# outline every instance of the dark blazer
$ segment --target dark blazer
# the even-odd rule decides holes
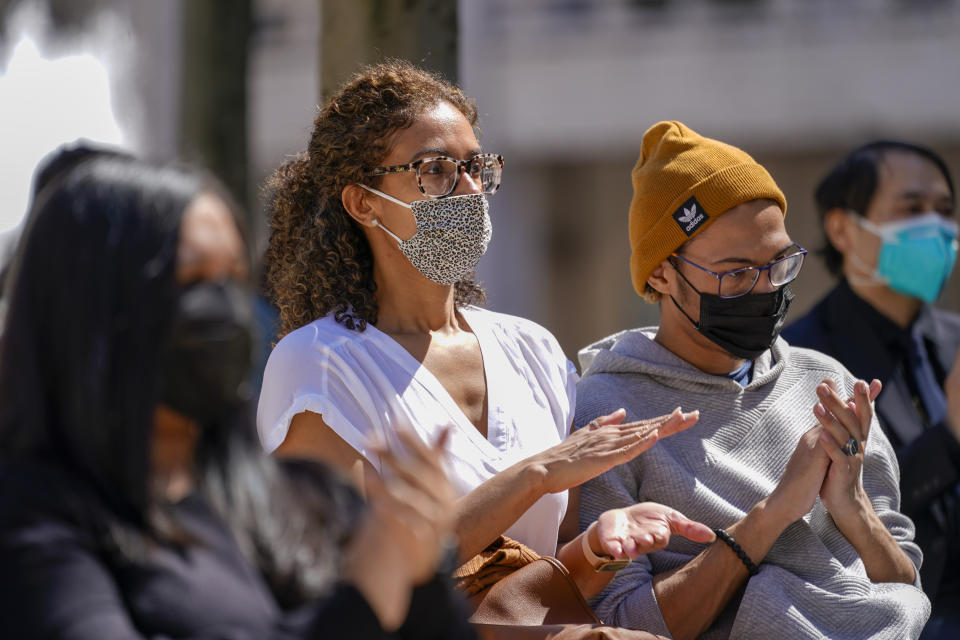
[[[925,554],[920,577],[925,590],[932,599],[945,576],[944,570],[950,555],[960,555],[960,534],[956,504],[956,491],[960,477],[960,445],[945,424],[927,424],[924,414],[916,408],[913,381],[909,379],[904,359],[909,334],[878,313],[870,304],[856,296],[845,281],[841,282],[805,316],[789,326],[782,335],[792,345],[815,349],[836,358],[856,376],[866,380],[878,377],[884,385],[876,404],[877,418],[897,453],[901,472],[902,511],[913,519],[917,529],[917,541]],[[923,336],[932,367],[941,387],[960,347],[960,315],[925,306],[915,322]]]

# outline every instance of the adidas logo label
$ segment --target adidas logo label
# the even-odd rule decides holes
[[[674,219],[687,236],[690,236],[710,218],[695,197],[691,197],[678,208],[673,214]]]

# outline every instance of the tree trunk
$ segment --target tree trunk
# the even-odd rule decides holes
[[[180,149],[182,157],[206,167],[225,183],[232,195],[242,204],[249,206],[247,136],[247,89],[248,53],[252,21],[252,0],[191,0],[183,3],[183,73],[181,105]]]
[[[390,57],[404,58],[420,66],[440,73],[449,81],[456,82],[458,66],[457,31],[457,0],[320,0],[322,25],[320,69],[321,100],[325,100],[356,72],[360,65],[379,62]]]

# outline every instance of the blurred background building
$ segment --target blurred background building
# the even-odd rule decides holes
[[[53,144],[38,133],[70,115],[84,98],[82,85],[69,97],[50,97],[47,110],[15,108],[28,96],[2,91],[14,74],[14,51],[28,38],[51,66],[68,54],[88,53],[101,62],[110,80],[110,102],[123,145],[157,158],[185,157],[205,164],[221,176],[250,210],[250,229],[262,248],[267,232],[258,188],[272,169],[305,147],[318,103],[360,63],[400,54],[459,81],[480,106],[483,147],[506,157],[504,186],[492,200],[495,238],[479,270],[494,309],[530,317],[552,329],[571,358],[582,345],[618,329],[657,322],[657,310],[634,295],[629,279],[626,217],[631,194],[630,175],[644,131],[659,119],[680,119],[702,134],[741,146],[769,168],[788,196],[787,228],[799,243],[814,250],[822,241],[812,203],[812,188],[830,165],[852,147],[875,137],[902,138],[931,145],[960,174],[960,0],[117,0],[0,0],[0,189],[6,220],[18,219],[26,203],[6,196],[27,189],[23,176]],[[831,280],[813,255],[798,282],[792,316],[796,318],[829,288]],[[954,277],[939,304],[960,311],[959,279]],[[38,70],[32,73],[39,92],[49,80]],[[79,122],[74,137],[89,134]]]

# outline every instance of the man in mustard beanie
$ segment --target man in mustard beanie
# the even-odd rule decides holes
[[[645,299],[661,304],[661,325],[619,332],[580,351],[583,378],[578,383],[575,428],[584,427],[592,417],[624,407],[630,421],[663,414],[680,404],[700,408],[699,424],[582,486],[579,520],[583,528],[607,510],[645,501],[661,502],[715,529],[717,541],[707,546],[674,537],[664,550],[640,557],[616,576],[592,602],[604,622],[679,638],[706,637],[762,638],[825,637],[917,638],[929,614],[929,602],[919,587],[920,550],[913,541],[913,523],[899,511],[897,458],[872,413],[879,382],[858,381],[835,360],[811,350],[792,348],[778,336],[792,297],[788,284],[799,274],[806,251],[792,241],[784,226],[785,198],[768,172],[741,149],[701,136],[679,122],[660,122],[646,132],[633,176],[634,195],[629,212],[632,284]]]

